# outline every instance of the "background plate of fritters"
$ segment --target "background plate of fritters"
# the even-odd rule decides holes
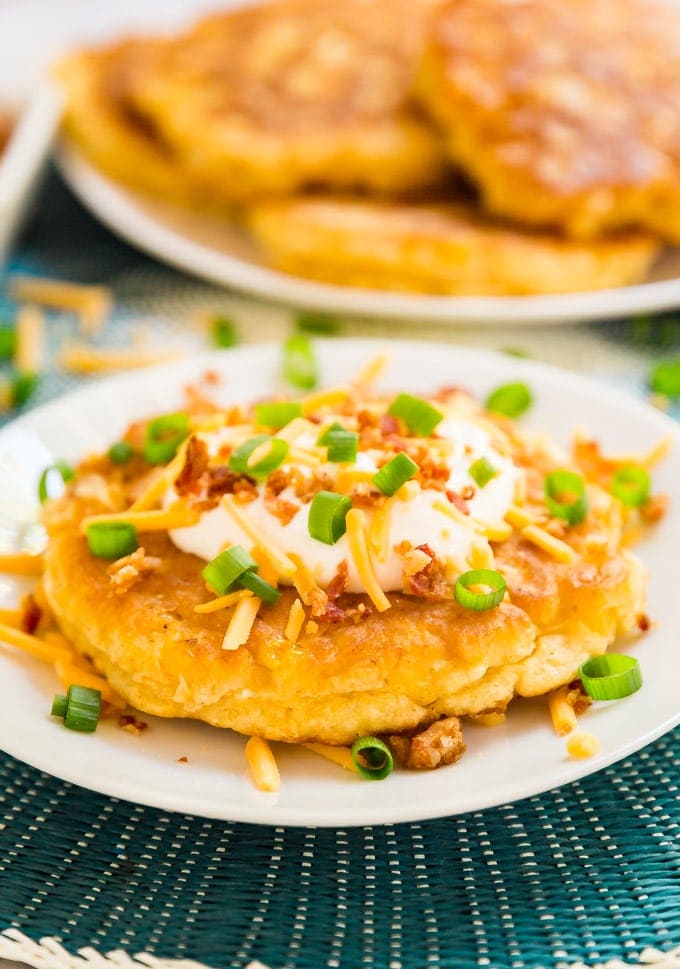
[[[654,627],[641,640],[618,647],[639,657],[645,682],[642,690],[625,700],[591,707],[580,724],[601,738],[602,752],[590,761],[568,760],[563,739],[554,735],[544,699],[513,702],[505,725],[493,728],[465,725],[468,751],[460,763],[428,774],[398,771],[383,783],[367,783],[300,748],[275,745],[283,779],[278,795],[265,795],[255,789],[246,771],[243,737],[198,723],[144,717],[150,728],[139,737],[123,732],[114,721],[103,722],[94,736],[70,733],[49,717],[50,700],[58,685],[49,667],[2,649],[0,688],[0,733],[5,751],[39,768],[86,787],[137,802],[212,817],[261,823],[339,826],[406,821],[475,810],[528,796],[586,775],[632,753],[680,721],[676,659],[680,609],[675,583],[680,521],[676,507],[636,550],[650,571],[649,611]],[[35,517],[36,482],[42,468],[56,458],[74,462],[87,452],[105,448],[134,419],[182,406],[183,387],[211,368],[224,377],[214,396],[221,402],[254,399],[279,388],[280,348],[268,346],[209,354],[173,365],[104,380],[28,414],[0,432],[0,524],[5,535],[20,521],[25,529]],[[645,451],[662,436],[672,434],[676,445],[655,474],[655,491],[675,494],[680,470],[680,435],[675,424],[651,408],[580,377],[539,364],[457,347],[395,342],[390,345],[392,365],[383,382],[384,388],[427,393],[443,385],[461,384],[482,397],[497,383],[524,379],[532,388],[536,402],[525,423],[566,444],[573,426],[585,425],[609,452]],[[335,340],[317,343],[324,385],[348,379],[369,357],[385,350],[384,341]],[[20,585],[5,578],[0,586],[0,606],[15,602]]]
[[[579,292],[567,292],[547,295],[483,296],[426,295],[320,282],[270,269],[265,254],[236,221],[217,215],[205,215],[169,203],[152,200],[113,181],[92,165],[72,144],[64,143],[58,157],[60,171],[78,198],[99,220],[132,245],[169,264],[203,279],[274,301],[324,311],[427,322],[499,324],[554,324],[621,317],[633,314],[671,309],[680,304],[680,249],[668,248],[659,256],[645,283]],[[517,259],[524,258],[524,246],[518,247]],[[394,274],[401,268],[397,262]]]

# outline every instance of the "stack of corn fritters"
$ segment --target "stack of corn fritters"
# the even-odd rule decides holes
[[[661,0],[321,0],[280,0],[212,16],[175,39],[138,38],[70,56],[59,68],[68,91],[67,131],[96,165],[111,176],[149,194],[241,221],[260,245],[269,262],[285,272],[346,285],[443,294],[517,294],[563,292],[617,286],[645,277],[663,241],[680,241],[680,8]]]

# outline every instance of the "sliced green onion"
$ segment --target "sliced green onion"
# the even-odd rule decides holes
[[[116,559],[128,555],[135,551],[138,546],[137,531],[133,524],[123,522],[97,522],[87,526],[86,535],[88,546],[92,554],[97,557]]]
[[[400,452],[377,471],[372,480],[376,487],[386,496],[393,496],[405,482],[413,478],[420,468],[405,452]]]
[[[273,586],[262,579],[252,571],[246,571],[237,580],[239,585],[249,590],[267,604],[272,605],[276,603],[282,594]]]
[[[544,494],[547,507],[554,517],[564,520],[570,525],[578,525],[586,518],[588,511],[588,502],[585,491],[585,483],[581,475],[572,471],[561,469],[549,473],[544,480]]]
[[[302,332],[325,335],[330,336],[338,334],[341,328],[341,322],[339,318],[335,316],[312,311],[301,311],[297,316],[295,322],[297,329]]]
[[[485,405],[486,410],[498,414],[511,418],[515,418],[527,411],[533,402],[532,394],[528,386],[520,381],[499,386],[488,395]]]
[[[301,403],[294,401],[282,401],[278,402],[271,402],[256,404],[254,411],[256,424],[277,429],[284,427],[295,418],[301,416],[303,412]]]
[[[14,328],[7,326],[0,326],[0,359],[10,359],[14,354],[16,347],[16,332]]]
[[[500,472],[490,463],[486,457],[481,457],[472,463],[468,469],[468,473],[475,482],[479,488],[483,488]]]
[[[358,451],[359,435],[355,432],[341,429],[330,432],[327,432],[323,435],[327,449],[327,458],[329,462],[336,463],[352,463],[356,460]]]
[[[316,494],[309,508],[308,525],[308,531],[311,537],[332,546],[346,533],[346,516],[351,507],[351,501],[349,497],[322,490]]]
[[[625,505],[631,507],[639,507],[648,500],[651,484],[650,474],[643,467],[631,465],[622,467],[615,472],[611,484],[611,493]]]
[[[680,398],[680,358],[659,363],[653,369],[649,378],[649,385],[651,390],[656,393],[675,399]]]
[[[144,448],[144,457],[150,464],[164,464],[169,462],[175,455],[182,441],[190,434],[190,422],[188,414],[184,412],[178,412],[159,417],[153,420],[147,425]]]
[[[66,713],[68,705],[68,699],[66,695],[55,694],[52,701],[51,711],[50,712],[51,716],[59,717],[63,719]]]
[[[263,477],[275,470],[284,462],[289,450],[289,444],[284,440],[266,435],[258,435],[243,443],[232,452],[229,461],[229,466],[233,471],[254,477]],[[264,447],[266,444],[269,448],[259,459],[252,461],[251,459],[255,452]]]
[[[422,437],[429,437],[443,418],[443,414],[423,399],[403,392],[397,396],[388,409],[388,413],[402,420],[412,434]]]
[[[235,583],[242,578],[245,573],[257,571],[258,565],[241,545],[233,545],[221,553],[204,567],[201,574],[203,578],[215,591],[219,595],[225,595]]]
[[[44,503],[50,496],[48,489],[48,480],[53,477],[53,473],[58,473],[63,483],[67,483],[73,479],[75,475],[73,468],[69,465],[63,462],[57,462],[44,469],[40,477],[38,487],[38,494],[40,502]]]
[[[461,606],[479,611],[485,611],[498,605],[502,600],[506,591],[506,581],[500,573],[494,570],[480,569],[468,571],[459,576],[455,584],[454,593],[455,599]],[[475,586],[483,586],[488,587],[490,591],[486,592],[473,591]]]
[[[338,431],[345,431],[345,429],[339,422],[335,421],[320,435],[316,443],[321,446],[326,446],[329,442],[331,436]]]
[[[120,465],[127,463],[133,458],[135,452],[133,447],[127,441],[119,441],[112,445],[107,452],[108,457],[112,463]]]
[[[69,729],[81,732],[95,732],[101,711],[101,691],[90,688],[73,684],[69,687],[67,697],[67,706],[64,718],[64,725]]]
[[[312,343],[306,335],[301,333],[295,333],[285,341],[283,349],[283,375],[286,381],[293,386],[305,390],[312,390],[318,384],[318,372],[317,363]]]
[[[365,736],[354,741],[351,748],[351,755],[357,772],[366,779],[373,780],[382,780],[392,773],[394,766],[393,756],[387,745],[377,737]]]
[[[11,390],[11,398],[12,406],[17,407],[21,407],[32,397],[36,390],[39,382],[39,376],[34,373],[17,373],[12,377]]]
[[[213,344],[219,348],[230,348],[234,346],[238,343],[238,336],[236,326],[230,318],[219,315],[213,318],[211,325],[211,335]]]
[[[595,700],[614,700],[623,698],[636,692],[642,685],[642,676],[637,659],[622,654],[608,653],[593,657],[582,664],[579,670],[579,675],[586,693]]]

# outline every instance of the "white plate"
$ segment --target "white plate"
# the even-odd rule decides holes
[[[430,773],[397,772],[383,783],[365,782],[304,750],[276,745],[283,782],[278,796],[255,791],[244,767],[244,739],[202,724],[145,717],[151,728],[139,738],[128,735],[111,722],[103,722],[94,736],[69,733],[47,715],[56,682],[51,670],[23,656],[0,656],[0,738],[5,751],[48,772],[97,791],[162,808],[227,819],[262,823],[337,826],[405,821],[454,814],[516,800],[579,778],[627,755],[653,740],[680,720],[677,649],[680,626],[680,597],[677,593],[677,549],[680,544],[680,512],[674,507],[663,524],[650,535],[639,552],[651,568],[650,611],[659,626],[630,648],[640,659],[646,681],[642,690],[628,699],[590,710],[582,724],[601,738],[602,752],[590,761],[572,761],[566,757],[564,742],[553,733],[544,701],[521,701],[512,705],[506,724],[499,728],[466,727],[467,754],[459,764]],[[220,395],[225,402],[256,398],[277,385],[279,349],[269,345],[201,355],[184,362],[103,380],[28,414],[0,432],[0,494],[16,519],[32,517],[37,476],[51,457],[73,460],[114,440],[133,418],[174,409],[181,404],[181,387],[210,367],[226,378]],[[424,392],[445,384],[462,384],[481,394],[510,378],[528,381],[537,400],[527,424],[548,429],[565,444],[573,424],[587,425],[611,450],[643,450],[665,433],[679,438],[677,425],[647,406],[577,376],[544,365],[456,347],[395,341],[390,346],[393,362],[384,386]],[[384,341],[318,341],[324,383],[347,379],[369,356],[385,349]],[[680,446],[676,445],[655,478],[658,490],[676,494],[680,471]],[[0,583],[0,606],[17,601],[10,582]]]
[[[202,278],[261,297],[306,308],[361,315],[409,319],[418,322],[505,324],[552,324],[620,317],[639,313],[659,311],[680,306],[680,249],[669,249],[659,261],[649,282],[638,285],[583,293],[519,297],[462,297],[413,295],[331,285],[310,281],[266,268],[255,246],[237,226],[224,221],[184,211],[166,204],[151,201],[105,177],[71,146],[62,145],[58,155],[59,169],[78,198],[100,220],[130,244],[174,266]]]

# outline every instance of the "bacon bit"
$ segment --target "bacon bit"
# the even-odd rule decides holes
[[[470,515],[470,509],[466,499],[463,494],[459,494],[452,490],[448,489],[445,492],[446,497],[450,503],[456,507],[463,515]]]
[[[352,486],[350,493],[353,507],[363,508],[372,507],[379,507],[385,504],[386,496],[371,484],[366,482],[360,482]]]
[[[348,568],[347,561],[343,559],[338,566],[336,573],[326,589],[326,593],[330,602],[335,602],[346,590],[348,582]]]
[[[403,574],[403,587],[405,593],[432,599],[451,599],[451,588],[447,578],[445,566],[437,557],[435,553],[429,545],[425,544],[416,547],[416,551],[422,551],[430,560],[426,566],[419,571],[411,575]]]
[[[185,764],[189,762],[188,758],[185,754],[184,756],[179,757],[177,761],[178,763]]]
[[[206,370],[202,376],[203,381],[208,384],[215,386],[221,384],[221,376],[217,371],[213,370]]]
[[[148,729],[148,722],[137,720],[135,716],[126,714],[119,717],[118,720],[118,726],[122,729],[134,735],[139,735]]]
[[[369,603],[361,602],[357,605],[344,609],[346,619],[351,621],[356,624],[372,615],[373,609]]]
[[[638,616],[636,621],[639,629],[643,632],[647,632],[651,627],[651,621],[648,615],[643,613]]]
[[[201,439],[193,435],[189,440],[185,452],[185,458],[184,463],[174,482],[174,488],[178,495],[183,496],[200,493],[201,487],[201,479],[208,469],[209,457],[207,444]]]
[[[666,515],[670,501],[668,495],[657,495],[649,498],[640,508],[640,514],[645,523],[650,524],[654,524],[658,522]]]
[[[299,511],[299,506],[283,498],[271,496],[265,492],[264,503],[268,512],[279,520],[283,526],[288,525]]]
[[[28,634],[34,634],[39,626],[43,613],[33,594],[29,594],[22,600],[21,619],[21,629]]]
[[[383,436],[388,437],[399,433],[399,421],[393,414],[386,413],[381,416],[379,425]]]
[[[332,491],[334,483],[332,477],[324,472],[320,472],[315,470],[310,477],[300,474],[298,482],[294,485],[296,496],[305,504],[310,503],[319,491],[326,490]]]
[[[184,390],[186,401],[186,410],[191,415],[196,415],[215,414],[220,412],[221,408],[213,401],[204,394],[199,388],[191,384],[185,386]]]
[[[573,709],[576,715],[579,716],[583,714],[593,702],[584,690],[583,685],[580,679],[576,679],[568,684],[565,697],[566,701]]]
[[[218,500],[226,494],[232,494],[237,495],[240,501],[252,501],[257,495],[257,490],[254,480],[246,476],[240,475],[232,471],[226,466],[219,466],[207,470],[205,485],[207,498],[211,500]]]
[[[465,502],[469,501],[473,499],[476,493],[476,488],[472,485],[465,485],[461,490],[460,494],[460,498]]]
[[[114,489],[102,474],[95,473],[90,473],[78,476],[73,486],[73,492],[76,497],[86,500],[92,500],[96,501],[106,508],[113,510],[118,506],[117,496]]]
[[[431,558],[424,551],[416,549],[411,549],[403,555],[403,571],[404,575],[410,577],[420,572],[430,564]]]
[[[344,621],[346,617],[346,611],[340,607],[335,603],[328,602],[325,611],[322,613],[317,613],[312,608],[312,613],[320,622],[335,623]]]
[[[456,717],[449,717],[436,722],[419,733],[391,736],[386,739],[398,761],[407,769],[434,769],[457,762],[466,751],[460,720]]]
[[[117,595],[123,595],[146,575],[151,574],[161,565],[161,559],[153,556],[147,556],[143,547],[139,546],[134,552],[115,561],[107,569],[107,573],[110,577],[112,588]]]

